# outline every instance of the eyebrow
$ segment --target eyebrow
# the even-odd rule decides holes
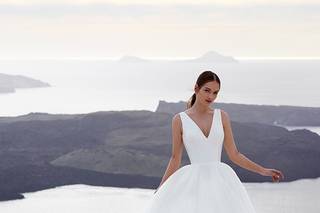
[[[212,90],[208,87],[204,87],[207,89]],[[218,90],[214,92],[219,92],[219,90]]]

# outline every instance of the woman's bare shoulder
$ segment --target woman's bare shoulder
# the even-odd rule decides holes
[[[181,118],[182,119],[180,115],[182,113],[176,113],[172,118],[172,127],[175,129],[180,129],[178,130],[182,131],[182,122]]]
[[[225,110],[221,109],[220,108],[221,114],[221,116],[223,124],[229,123],[230,122],[230,118],[229,115]]]
[[[181,123],[181,118],[180,114],[181,112],[174,114],[173,119],[172,117],[172,122],[174,123],[178,123],[176,124]]]
[[[225,110],[221,109],[220,109],[222,116],[227,117],[229,116],[227,112]]]

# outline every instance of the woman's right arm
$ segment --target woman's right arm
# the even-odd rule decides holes
[[[164,175],[157,189],[176,171],[180,167],[183,150],[182,131],[182,125],[181,121],[180,116],[181,115],[177,114],[172,118],[172,150],[170,159]]]

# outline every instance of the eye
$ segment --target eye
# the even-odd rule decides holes
[[[205,92],[209,92],[209,90],[207,89],[205,89]]]

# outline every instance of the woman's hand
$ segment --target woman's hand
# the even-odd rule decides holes
[[[264,176],[270,176],[272,177],[272,181],[275,182],[279,182],[280,178],[283,179],[284,177],[283,173],[281,171],[274,169],[264,168],[262,172],[260,174]]]

